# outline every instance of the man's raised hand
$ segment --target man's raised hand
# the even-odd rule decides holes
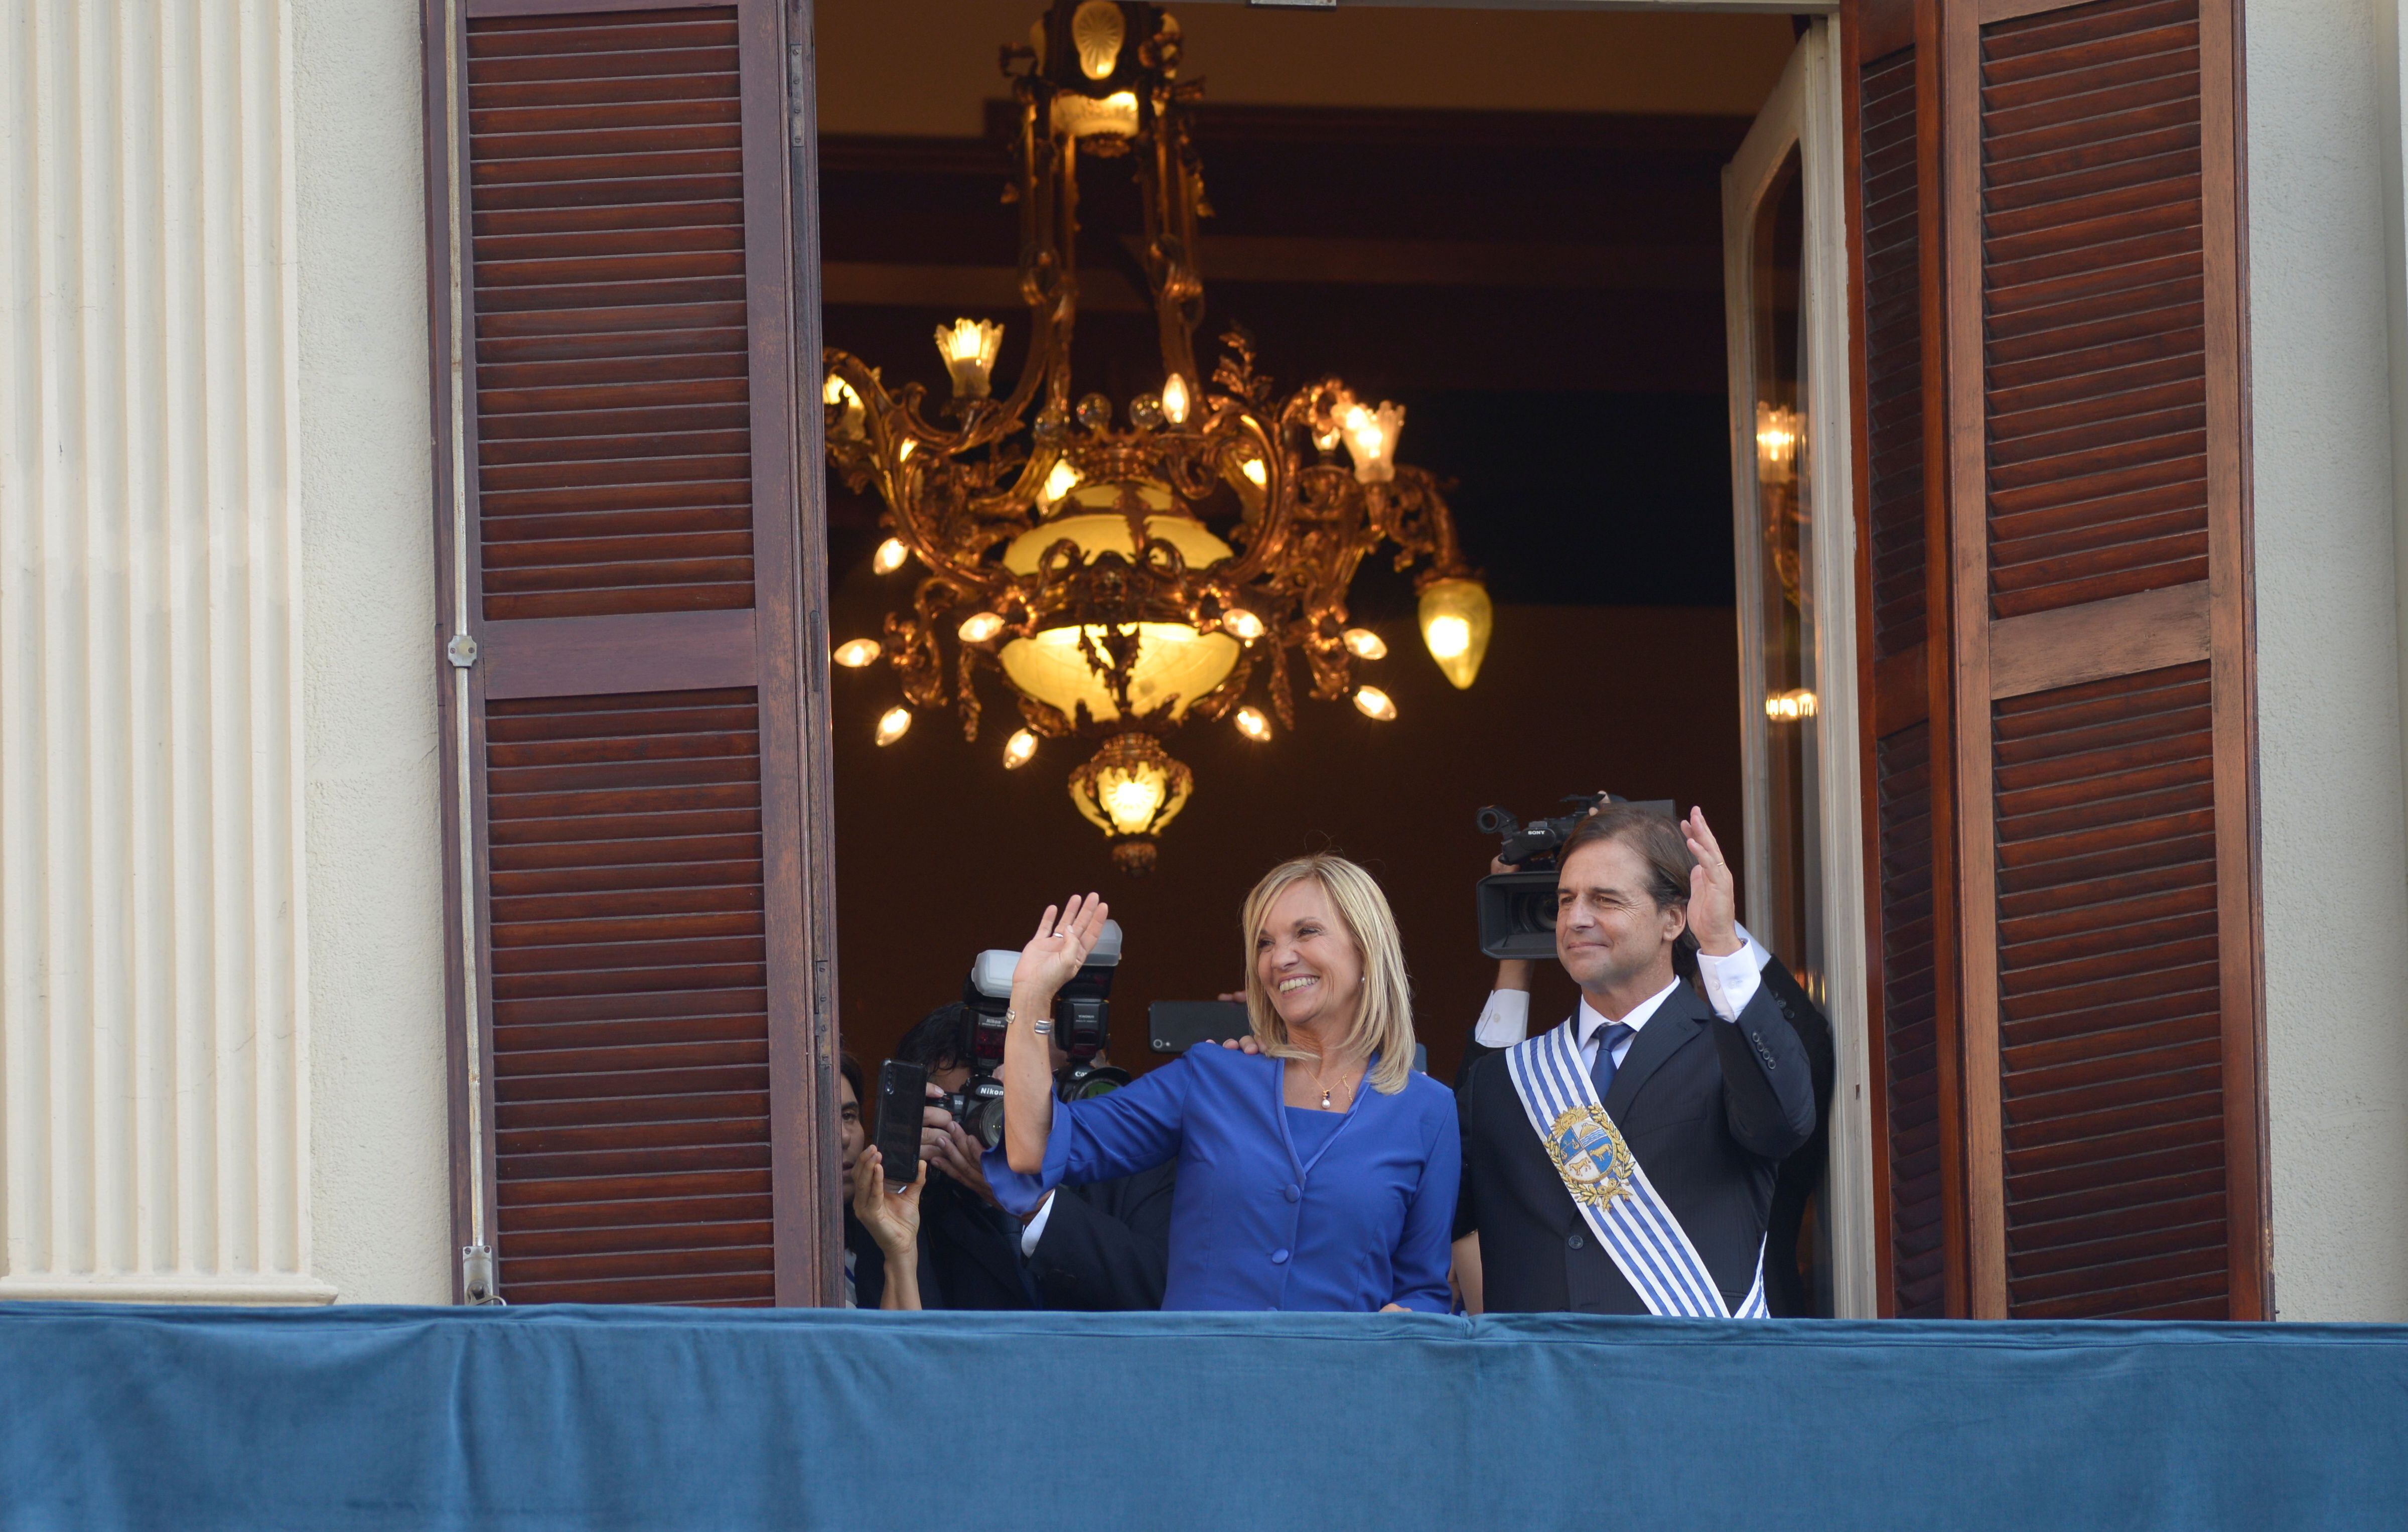
[[[1686,845],[1697,865],[1692,868],[1688,924],[1704,952],[1716,956],[1729,955],[1742,948],[1737,936],[1734,884],[1731,871],[1699,808],[1693,808],[1682,827]]]

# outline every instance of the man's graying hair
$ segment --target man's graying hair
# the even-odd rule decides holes
[[[1625,803],[1611,806],[1584,820],[1565,840],[1556,856],[1557,867],[1567,865],[1575,852],[1595,842],[1619,841],[1637,852],[1651,870],[1647,890],[1658,909],[1679,906],[1685,915],[1691,884],[1690,874],[1697,865],[1679,824],[1658,812]],[[1673,964],[1677,977],[1694,984],[1698,981],[1698,940],[1686,924],[1674,942]]]

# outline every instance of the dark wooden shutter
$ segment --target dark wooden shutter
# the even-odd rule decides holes
[[[824,698],[800,664],[805,551],[799,517],[796,356],[796,241],[790,214],[786,22],[774,0],[629,8],[608,0],[474,0],[452,34],[440,0],[429,7],[430,144],[438,278],[451,275],[447,195],[459,193],[459,294],[467,345],[457,406],[464,537],[450,537],[453,483],[444,482],[445,632],[462,607],[478,649],[462,717],[470,854],[453,869],[452,898],[475,933],[477,1068],[477,1144],[501,1295],[510,1301],[824,1302],[832,1266],[826,1062],[823,912],[807,908],[806,722]],[[452,448],[452,394],[438,366],[438,426]]]
[[[1873,706],[1866,733],[1877,1101],[1885,1310],[1903,1315],[2258,1317],[2267,1313],[2250,605],[2243,451],[2238,93],[2231,0],[1901,0],[1851,7],[1849,65],[1856,181],[1862,645]],[[1909,137],[1924,145],[1911,177],[1898,164]]]
[[[1948,373],[1957,785],[1963,815],[1964,1032],[1973,1310],[2013,1315],[2258,1317],[2265,1309],[2249,591],[2243,500],[2236,29],[2229,0],[1987,1],[1945,8]]]
[[[1962,1311],[1963,1264],[1947,1260],[1961,1226],[1961,1155],[1952,1104],[1956,1082],[1953,994],[1940,981],[1946,966],[1948,780],[1932,736],[1947,738],[1944,643],[1934,643],[1933,620],[1946,609],[1945,562],[1929,557],[1945,509],[1935,473],[1937,415],[1926,408],[1929,382],[1942,374],[1937,307],[1939,199],[1928,193],[1938,166],[1936,21],[1927,10],[1921,36],[1909,4],[1859,6],[1843,24],[1846,127],[1855,196],[1850,199],[1856,398],[1861,694],[1873,701],[1864,712],[1869,888],[1870,1052],[1875,1097],[1876,1228],[1883,1313],[1932,1318],[1948,1312],[1952,1275]]]

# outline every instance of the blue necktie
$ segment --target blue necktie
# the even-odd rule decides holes
[[[1635,1036],[1635,1029],[1624,1024],[1614,1023],[1602,1029],[1598,1036],[1597,1055],[1590,1072],[1599,1104],[1604,1102],[1617,1069],[1614,1054],[1623,1040]]]

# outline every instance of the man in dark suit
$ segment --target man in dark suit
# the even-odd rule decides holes
[[[1777,1171],[1768,1223],[1766,1263],[1767,1298],[1772,1317],[1810,1317],[1828,1310],[1828,1293],[1818,1298],[1799,1264],[1811,1253],[1799,1249],[1807,1209],[1825,1181],[1829,1155],[1830,1110],[1836,1078],[1836,1038],[1829,1020],[1779,958],[1752,946],[1759,957],[1762,982],[1802,1043],[1808,1058],[1817,1112],[1815,1127],[1804,1145],[1784,1159]],[[1828,1229],[1827,1203],[1817,1216]]]
[[[1556,954],[1584,994],[1569,1039],[1623,1142],[1700,1260],[1726,1312],[1740,1312],[1757,1282],[1778,1165],[1813,1134],[1818,1112],[1808,1052],[1736,929],[1731,873],[1700,812],[1681,824],[1633,806],[1612,806],[1582,823],[1558,855]],[[1507,1056],[1476,1044],[1457,1087],[1466,1173],[1455,1223],[1468,1297],[1488,1311],[1655,1312],[1573,1194],[1516,1087]],[[1705,995],[1683,981],[1696,975]]]
[[[992,1181],[979,1142],[933,1103],[924,1111],[923,1153],[932,1171],[921,1203],[924,1307],[953,1310],[1158,1310],[1167,1276],[1168,1237],[1176,1167],[1168,1164],[1131,1177],[1049,1193],[1032,1205]],[[959,1092],[971,1076],[973,1014],[957,1003],[934,1011],[901,1040],[896,1056],[924,1066],[934,1092]]]

